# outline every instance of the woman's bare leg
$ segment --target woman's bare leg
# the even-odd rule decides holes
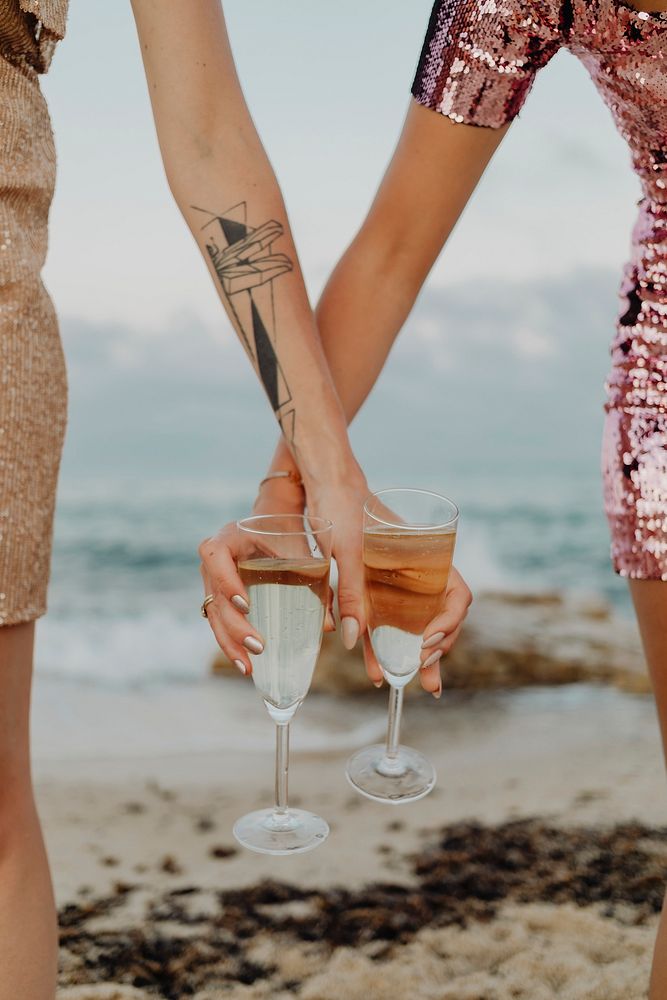
[[[667,582],[632,580],[630,587],[656,700],[663,745],[667,753]],[[649,997],[653,1000],[664,1000],[667,996],[667,900],[663,906],[655,948]]]
[[[57,929],[54,900],[47,857],[33,795],[29,753],[29,715],[34,635],[34,623],[0,628],[0,1000],[54,1000],[57,970]]]

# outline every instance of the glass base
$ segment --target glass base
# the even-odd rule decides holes
[[[233,828],[233,833],[237,841],[246,848],[255,852],[273,855],[290,855],[313,850],[325,841],[329,834],[329,825],[320,817],[302,809],[290,809],[284,814],[278,814],[270,808],[251,812],[237,820]]]
[[[392,760],[387,757],[385,744],[377,744],[358,751],[349,759],[346,770],[347,779],[355,790],[370,799],[389,804],[399,804],[415,801],[424,797],[432,790],[436,782],[435,769],[425,756],[414,749],[399,745],[397,757]]]

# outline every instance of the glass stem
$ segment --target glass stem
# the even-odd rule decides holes
[[[281,816],[286,816],[288,812],[288,781],[289,759],[289,723],[276,724],[276,747],[275,770],[275,800],[274,813]]]
[[[386,755],[389,761],[395,761],[398,755],[404,688],[398,687],[390,686],[390,693],[387,736]]]

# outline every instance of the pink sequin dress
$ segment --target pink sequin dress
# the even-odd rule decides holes
[[[520,109],[538,72],[562,46],[568,48],[586,67],[628,145],[643,194],[632,238],[632,255],[623,275],[621,312],[612,349],[612,369],[608,382],[603,454],[605,507],[612,534],[612,556],[615,570],[626,577],[667,580],[667,14],[641,12],[617,0],[535,0],[437,0],[432,13],[413,88],[415,100],[457,122],[497,128],[512,120]]]

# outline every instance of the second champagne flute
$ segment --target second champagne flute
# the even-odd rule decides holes
[[[430,792],[436,781],[433,765],[418,751],[398,744],[404,689],[419,670],[424,629],[441,608],[452,562],[459,511],[449,498],[428,491],[413,489],[389,489],[371,495],[364,505],[363,544],[368,630],[374,653],[390,686],[389,720],[386,744],[370,746],[355,753],[349,760],[346,773],[353,787],[368,798],[394,804],[417,800]]]

